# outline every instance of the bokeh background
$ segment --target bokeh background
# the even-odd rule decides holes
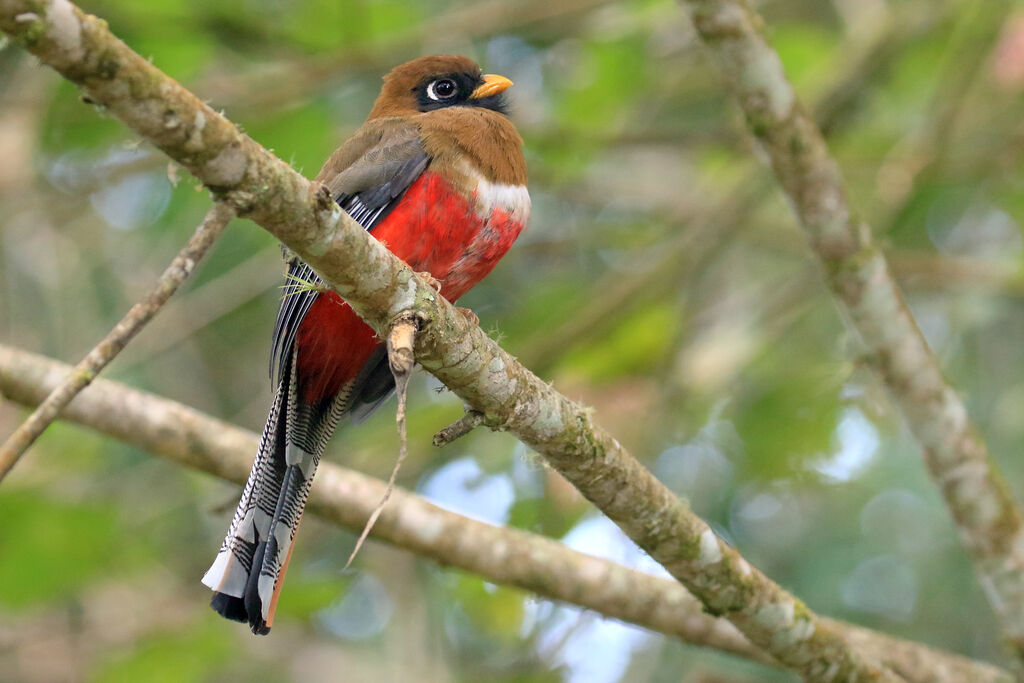
[[[992,616],[916,447],[843,325],[786,204],[679,8],[669,0],[484,0],[472,3],[431,0],[97,0],[83,3],[129,44],[307,175],[363,120],[389,67],[421,54],[457,51],[512,79],[513,117],[525,137],[534,209],[531,226],[493,275],[462,300],[503,345],[563,392],[595,407],[598,420],[749,559],[819,612],[1004,664]],[[343,574],[355,534],[306,518],[271,637],[260,639],[211,613],[200,578],[221,541],[239,490],[70,425],[54,425],[0,489],[0,679],[24,681],[403,680],[430,681],[790,681],[788,675],[495,585],[371,541]],[[766,0],[756,3],[799,94],[815,113],[848,180],[852,200],[883,242],[922,329],[1021,501],[1024,497],[1024,275],[1022,271],[1024,16],[998,0]],[[145,291],[199,222],[210,200],[192,179],[20,49],[0,50],[0,340],[75,363]],[[242,220],[230,228],[188,285],[110,368],[108,375],[258,431],[269,407],[268,348],[281,285],[278,248],[264,231]],[[657,572],[652,562],[511,436],[480,431],[440,451],[430,446],[430,434],[462,414],[459,400],[421,373],[410,392],[410,455],[398,483],[462,513],[563,539],[575,548]],[[398,452],[392,403],[367,424],[336,435],[327,457],[385,479]],[[26,412],[0,402],[0,434],[9,434]]]

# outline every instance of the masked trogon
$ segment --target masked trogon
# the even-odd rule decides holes
[[[454,302],[490,272],[525,227],[530,208],[521,138],[507,116],[504,92],[512,83],[502,76],[484,75],[474,62],[464,57],[440,55],[420,58],[397,67],[388,74],[366,122],[330,156],[317,177],[341,208],[417,272],[427,272],[439,282],[441,295]],[[273,335],[270,373],[278,388],[262,436],[257,456],[224,543],[202,582],[215,591],[211,607],[227,618],[247,622],[256,634],[270,631],[281,584],[318,461],[339,421],[345,416],[356,422],[371,414],[394,390],[383,343],[337,294],[321,287],[323,280],[295,256],[288,259],[286,285]]]

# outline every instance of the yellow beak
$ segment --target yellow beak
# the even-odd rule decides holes
[[[496,95],[504,91],[514,84],[511,80],[503,76],[492,74],[483,75],[484,82],[471,93],[470,99],[478,99]]]

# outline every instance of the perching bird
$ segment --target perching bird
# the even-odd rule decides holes
[[[439,282],[441,295],[454,302],[488,274],[525,227],[530,208],[521,138],[507,116],[503,92],[513,83],[505,77],[482,74],[475,62],[463,57],[440,55],[412,60],[389,73],[366,122],[327,161],[317,177],[343,209],[414,270],[428,273]],[[266,634],[270,630],[281,585],[318,461],[341,417],[348,416],[357,422],[369,415],[393,392],[394,384],[382,342],[336,293],[319,288],[323,281],[303,262],[294,256],[288,260],[285,290],[273,335],[270,376],[279,386],[262,435],[258,453],[224,543],[202,582],[215,591],[211,606],[226,618],[248,622],[254,634]]]

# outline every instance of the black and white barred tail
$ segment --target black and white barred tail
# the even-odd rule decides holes
[[[340,418],[352,407],[354,387],[366,384],[355,380],[335,396],[314,404],[304,403],[299,395],[294,353],[281,369],[279,387],[263,433],[258,453],[226,537],[214,562],[203,578],[202,582],[216,592],[210,605],[224,617],[248,623],[255,634],[269,633],[281,584],[319,459]]]

